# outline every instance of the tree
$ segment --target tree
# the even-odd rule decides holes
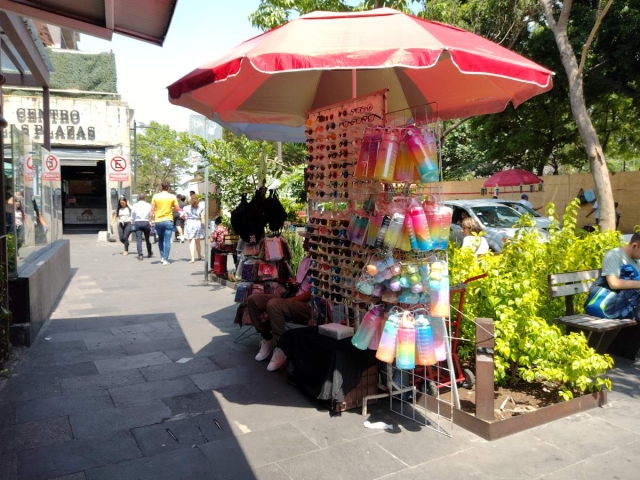
[[[614,0],[609,0],[602,10],[599,2],[594,25],[582,49],[582,54],[579,64],[569,39],[567,29],[572,6],[573,0],[565,0],[561,5],[557,5],[551,0],[539,0],[544,9],[544,13],[547,24],[553,33],[560,53],[561,60],[569,82],[569,94],[571,109],[586,151],[594,181],[596,195],[600,212],[600,226],[604,229],[615,229],[615,212],[613,196],[605,155],[599,138],[590,116],[584,96],[584,66],[590,46],[603,18]],[[554,14],[558,9],[560,13],[557,20]]]
[[[182,141],[179,133],[173,130],[167,125],[152,121],[148,126],[140,131],[137,136],[136,181],[139,192],[151,194],[159,190],[161,182],[165,180],[173,182],[185,172],[190,166],[188,160],[188,149]]]

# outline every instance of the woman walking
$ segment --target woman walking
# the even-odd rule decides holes
[[[112,223],[117,222],[118,233],[120,241],[124,246],[124,250],[122,254],[124,256],[128,255],[129,241],[131,230],[131,209],[126,198],[123,196],[120,198],[117,210],[113,214]]]
[[[190,263],[194,263],[196,250],[198,255],[198,260],[202,260],[201,246],[200,242],[204,237],[204,210],[203,206],[199,206],[199,199],[195,195],[190,198],[190,205],[184,207],[183,212],[183,217],[185,220],[185,235],[189,242],[189,248],[191,260]]]

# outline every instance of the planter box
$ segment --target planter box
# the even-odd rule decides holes
[[[475,416],[453,407],[453,423],[471,432],[488,441],[492,441],[554,421],[584,411],[603,406],[607,403],[607,391],[600,391],[542,408],[536,411],[512,417],[507,419],[490,422],[480,419]],[[438,412],[445,417],[451,417],[451,405],[433,397],[427,397],[427,408],[434,413]]]

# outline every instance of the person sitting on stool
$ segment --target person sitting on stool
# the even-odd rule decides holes
[[[256,361],[262,361],[272,356],[267,368],[268,371],[277,371],[286,364],[287,358],[283,351],[277,346],[281,336],[285,330],[285,323],[288,321],[299,324],[307,325],[312,316],[312,308],[310,304],[311,296],[311,286],[308,277],[311,260],[307,254],[301,261],[298,267],[295,280],[298,286],[298,290],[295,296],[288,298],[283,298],[279,295],[273,294],[255,294],[250,296],[247,303],[248,312],[253,324],[262,337],[259,353],[255,356]],[[305,238],[303,248],[306,253],[309,249],[309,233],[298,233]],[[269,321],[262,322],[261,317],[266,311]]]

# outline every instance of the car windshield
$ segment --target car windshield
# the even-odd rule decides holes
[[[525,205],[519,202],[512,202],[506,203],[505,201],[505,204],[514,209],[521,214],[525,214],[526,213],[531,215],[534,217],[541,217],[541,215],[532,209]]]
[[[513,209],[506,206],[499,206],[476,206],[472,207],[472,210],[484,226],[498,228],[512,228],[521,215]]]

